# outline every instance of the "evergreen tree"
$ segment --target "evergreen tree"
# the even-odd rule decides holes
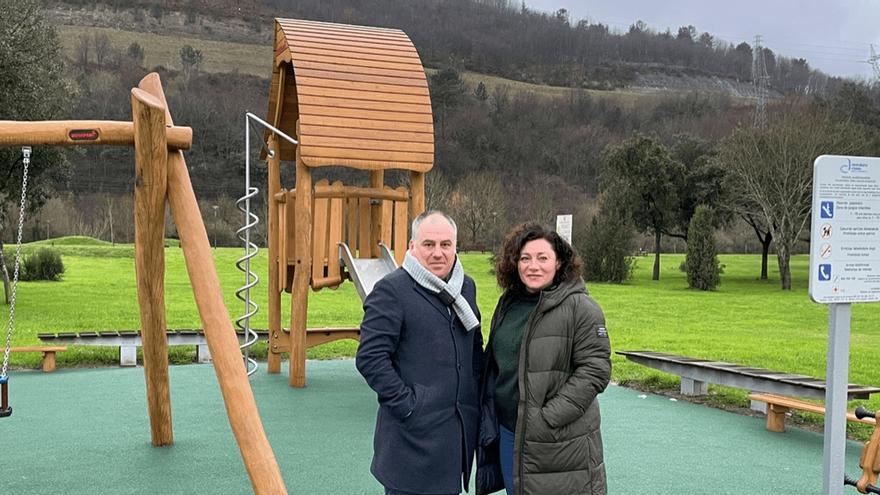
[[[661,236],[671,228],[679,214],[678,186],[684,173],[683,165],[671,157],[666,147],[656,138],[643,135],[637,135],[616,146],[611,145],[606,148],[605,155],[607,165],[602,177],[606,192],[614,198],[615,205],[629,216],[638,230],[653,235],[655,257],[652,279],[659,280],[660,268]]]
[[[23,120],[32,121],[58,119],[67,115],[72,90],[64,79],[61,48],[54,26],[47,21],[37,0],[22,0],[16,2],[0,1],[0,120]],[[60,151],[54,148],[36,147],[29,167],[28,206],[34,210],[42,205],[47,195],[49,179],[63,177],[64,160]],[[0,148],[0,227],[7,226],[9,207],[18,205],[22,176],[21,151],[19,147],[5,146]]]
[[[465,84],[457,70],[451,67],[447,67],[429,76],[430,91],[432,104],[435,106],[435,115],[439,118],[441,131],[440,135],[443,140],[446,136],[446,124],[449,115],[449,111],[460,104],[466,93],[466,88]]]
[[[54,26],[46,20],[37,0],[4,1],[0,1],[0,120],[47,120],[60,118],[67,113],[71,90],[64,79],[60,44]],[[23,171],[21,148],[3,145],[0,149],[0,234],[6,234],[0,237],[0,275],[4,282],[5,295],[8,301],[8,275],[3,254],[3,237],[12,238],[15,225],[8,217],[9,212],[18,213]],[[39,147],[34,149],[28,172],[29,179],[26,209],[32,213],[45,203],[52,181],[63,178],[67,170],[64,156],[57,148]]]
[[[696,209],[690,223],[686,259],[685,263],[686,267],[688,284],[690,288],[702,290],[714,290],[720,282],[721,266],[718,259],[714,236],[713,211],[704,205],[700,205]]]
[[[635,261],[632,255],[633,229],[621,215],[613,213],[611,208],[602,208],[598,214],[593,217],[589,225],[582,234],[576,235],[577,249],[584,260],[584,278],[588,281],[622,283],[630,277],[635,266]]]

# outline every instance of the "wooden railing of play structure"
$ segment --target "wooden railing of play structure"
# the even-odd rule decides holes
[[[315,290],[337,286],[345,280],[340,264],[339,243],[346,243],[353,252],[359,253],[362,258],[379,257],[379,241],[389,247],[395,255],[396,261],[400,264],[406,251],[409,215],[409,191],[404,187],[391,188],[386,185],[383,189],[346,186],[339,180],[331,184],[325,179],[315,183],[313,196],[312,267],[310,287]],[[276,197],[281,233],[279,237],[279,272],[287,275],[282,278],[283,290],[291,292],[296,256],[294,243],[290,241],[289,233],[295,231],[295,215],[293,209],[295,202],[295,190],[282,190]],[[374,219],[374,209],[381,213]]]

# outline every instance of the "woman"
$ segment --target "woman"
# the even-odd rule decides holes
[[[493,315],[486,353],[486,366],[482,387],[482,417],[478,457],[477,494],[482,495],[505,488],[509,495],[530,495],[603,494],[607,493],[597,397],[607,386],[611,373],[610,346],[603,313],[597,303],[587,295],[581,275],[582,262],[570,245],[555,232],[533,223],[519,225],[506,238],[496,265],[497,281],[504,291]]]

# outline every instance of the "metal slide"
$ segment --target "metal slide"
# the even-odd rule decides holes
[[[380,243],[380,258],[355,258],[346,243],[339,243],[339,255],[341,263],[349,273],[351,279],[354,283],[358,293],[363,301],[372,290],[376,282],[392,271],[399,268],[389,249],[385,244]]]

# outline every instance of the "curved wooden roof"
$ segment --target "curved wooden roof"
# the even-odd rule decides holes
[[[270,92],[268,121],[291,136],[298,136],[300,155],[305,165],[312,167],[339,165],[368,170],[401,169],[426,172],[433,166],[434,151],[432,111],[426,78],[418,53],[405,33],[399,30],[279,18],[276,22],[274,68]],[[282,140],[282,160],[294,160],[296,151],[294,146]],[[297,118],[300,132],[295,132]]]

